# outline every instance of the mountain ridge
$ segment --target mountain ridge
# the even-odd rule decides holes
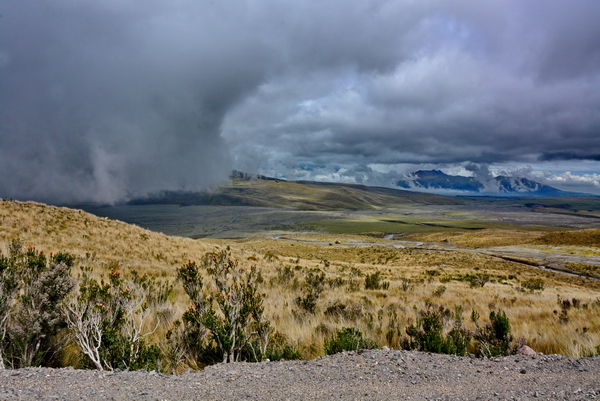
[[[511,177],[502,175],[491,178],[483,182],[473,177],[460,176],[447,174],[439,170],[419,170],[408,175],[406,179],[397,181],[396,185],[401,188],[408,190],[432,190],[455,191],[465,195],[474,195],[476,194],[498,196],[527,196],[536,197],[559,196],[590,196],[587,194],[563,191],[559,189],[522,177]]]

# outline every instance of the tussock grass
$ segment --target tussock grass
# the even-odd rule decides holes
[[[97,217],[80,211],[27,202],[0,201],[0,244],[18,237],[24,244],[51,252],[67,251],[77,256],[79,264],[91,266],[104,275],[114,263],[175,282],[176,268],[189,259],[198,261],[208,251],[229,246],[243,268],[258,266],[262,279],[259,290],[265,296],[265,314],[276,329],[286,335],[291,343],[298,347],[306,359],[323,354],[323,340],[342,327],[356,327],[381,345],[399,347],[406,336],[405,326],[415,322],[417,311],[427,307],[462,308],[466,327],[475,328],[476,323],[469,320],[473,310],[481,317],[476,324],[483,324],[491,310],[504,310],[511,321],[515,338],[522,337],[537,351],[575,356],[590,355],[600,343],[600,283],[542,270],[484,255],[458,251],[434,251],[422,249],[397,249],[390,246],[368,245],[347,245],[343,243],[379,243],[384,241],[364,236],[296,234],[295,239],[312,242],[306,243],[255,237],[238,240],[203,239],[197,240],[168,236],[116,221]],[[471,247],[532,242],[546,233],[531,231],[480,230],[475,232],[420,234],[409,238],[422,241],[449,241]],[[326,280],[314,314],[300,310],[296,302],[306,288],[305,276],[313,268],[325,272]],[[177,284],[168,315],[172,319],[179,318],[190,302]],[[383,280],[390,283],[388,289],[365,290],[365,275],[380,272]],[[558,297],[579,300],[578,306],[566,311],[568,319],[560,319],[561,307],[557,302]],[[532,292],[521,290],[521,282],[537,278],[544,280],[544,290]],[[468,276],[485,275],[488,280],[483,287],[471,287]],[[168,321],[154,335],[159,339],[168,329]],[[283,279],[280,272],[287,268],[294,274]]]
[[[280,288],[273,292],[269,286],[265,287],[268,315],[277,317],[275,321],[283,323],[282,331],[297,342],[306,346],[304,356],[316,356],[321,350],[313,341],[321,341],[336,328],[354,325],[381,344],[398,346],[406,325],[415,321],[416,311],[432,304],[449,308],[462,307],[467,327],[474,328],[475,324],[468,319],[473,309],[481,316],[478,323],[483,324],[491,310],[504,309],[512,323],[515,338],[524,337],[533,348],[541,352],[580,356],[590,354],[600,342],[600,331],[594,330],[600,322],[596,314],[600,311],[600,283],[593,281],[532,268],[525,265],[483,255],[460,252],[436,252],[420,249],[399,249],[376,246],[353,246],[334,243],[360,242],[360,237],[331,236],[303,234],[296,236],[297,240],[314,241],[319,244],[255,238],[228,242],[238,251],[255,255],[274,254],[279,258],[270,262],[259,260],[266,282],[276,274],[276,268],[300,266],[299,273],[312,268],[318,268],[326,272],[328,279],[339,277],[347,284],[334,288],[326,288],[318,304],[321,316],[303,316],[301,320],[293,317],[293,297],[301,293],[299,289]],[[329,316],[322,313],[335,302],[360,308],[359,318]],[[365,275],[379,270],[390,284],[389,290],[364,290]],[[561,322],[558,315],[561,309],[557,303],[557,296],[580,299],[583,306],[569,311],[569,322]],[[466,274],[489,274],[491,280],[480,288],[470,288],[468,281],[446,280],[450,277],[460,277]],[[523,281],[541,278],[546,286],[544,290],[531,293],[520,288]],[[360,284],[359,291],[350,291],[348,283],[351,279]],[[441,284],[447,288],[440,297],[434,294]],[[393,319],[399,327],[390,328]],[[223,247],[224,242],[211,241]],[[330,262],[327,267],[322,260]],[[363,238],[365,243],[371,239]]]
[[[546,233],[541,231],[517,230],[487,229],[483,230],[464,232],[453,232],[441,233],[441,232],[422,234],[414,234],[405,238],[415,241],[434,242],[449,242],[457,245],[474,248],[517,245],[533,243]]]
[[[586,230],[570,231],[564,231],[549,233],[535,240],[534,243],[543,245],[566,246],[577,246],[596,247],[600,247],[600,229],[584,229]]]
[[[5,244],[10,240],[18,238],[25,244],[47,252],[67,251],[77,256],[80,263],[105,271],[110,263],[117,263],[128,267],[142,269],[146,273],[160,277],[174,277],[174,269],[189,259],[198,259],[212,247],[191,239],[168,236],[108,218],[101,218],[79,210],[55,207],[33,202],[22,202],[2,200],[0,204],[0,243]]]

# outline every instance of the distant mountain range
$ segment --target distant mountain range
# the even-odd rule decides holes
[[[449,175],[439,170],[420,170],[410,174],[403,180],[397,182],[398,187],[415,191],[426,191],[431,192],[442,191],[448,193],[454,191],[467,195],[471,195],[518,196],[578,196],[583,194],[563,191],[547,185],[521,177],[516,177],[500,176],[494,177],[485,182],[482,182],[473,177]]]

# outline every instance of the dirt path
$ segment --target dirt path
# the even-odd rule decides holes
[[[600,399],[600,357],[577,359],[555,355],[515,356],[487,359],[480,359],[394,350],[376,350],[343,353],[308,361],[221,364],[208,367],[202,371],[170,376],[149,372],[103,372],[66,369],[32,368],[13,371],[0,371],[0,400],[10,400],[202,400],[303,400],[308,399],[337,400],[526,400],[530,399],[577,400]]]

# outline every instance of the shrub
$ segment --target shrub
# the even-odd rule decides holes
[[[400,288],[402,288],[402,290],[406,292],[412,288],[411,280],[404,277],[402,277],[401,280],[401,284]]]
[[[48,261],[39,258],[40,253],[31,248],[26,253],[26,260],[34,260],[33,267],[26,262],[22,268],[32,270],[23,272],[25,279],[15,305],[10,332],[12,350],[15,360],[12,367],[39,366],[43,361],[48,363],[47,359],[56,348],[56,341],[55,337],[66,325],[61,309],[62,302],[74,287],[74,281],[71,277],[70,271],[75,259],[66,254],[51,255]],[[38,260],[41,264],[37,265]]]
[[[376,342],[364,338],[362,332],[356,328],[348,327],[344,327],[344,328],[336,330],[336,335],[326,339],[324,343],[324,348],[327,355],[330,355],[344,351],[351,351],[361,349],[374,349],[378,348]]]
[[[447,288],[443,285],[441,285],[437,287],[436,288],[433,292],[433,296],[437,297],[441,297],[445,292]]]
[[[453,354],[462,356],[467,355],[467,350],[472,337],[471,332],[463,326],[462,307],[458,306],[455,309],[453,316],[453,322],[452,329],[448,332],[444,346],[444,353],[449,354]]]
[[[294,287],[295,277],[295,272],[290,265],[286,265],[286,266],[282,268],[280,267],[276,267],[277,275],[276,277],[271,279],[271,284],[276,283],[280,285]]]
[[[430,352],[447,354],[466,355],[471,336],[468,330],[462,326],[462,308],[458,307],[453,314],[445,308],[441,307],[437,310],[430,308],[419,311],[416,325],[410,325],[405,328],[409,338],[405,345],[408,349],[414,349],[426,352]],[[453,315],[453,323],[452,328],[445,336],[443,332],[444,324],[444,316],[448,316],[448,314]]]
[[[0,369],[4,369],[6,367],[5,356],[8,340],[8,326],[11,309],[14,299],[17,294],[19,287],[15,259],[15,255],[11,252],[8,258],[0,254]]]
[[[324,288],[325,277],[325,273],[316,268],[307,273],[305,278],[306,288],[303,296],[296,298],[296,305],[305,311],[314,314],[316,311],[316,304]]]
[[[204,283],[197,264],[191,261],[178,269],[178,276],[192,302],[190,306],[183,316],[186,346],[193,352],[197,361],[201,363],[224,362],[259,359],[266,355],[269,342],[270,326],[263,318],[263,300],[257,289],[256,279],[257,271],[254,266],[249,272],[238,268],[238,260],[232,259],[228,249],[217,253],[207,253],[203,259],[203,266],[210,277],[209,288],[209,295],[205,296],[203,291]]]
[[[544,289],[544,281],[540,278],[531,278],[526,280],[521,283],[521,287],[525,290],[527,290],[531,292],[538,291],[543,291]]]
[[[336,301],[332,303],[325,309],[324,314],[336,318],[342,318],[347,319],[354,320],[362,315],[362,304],[358,303],[350,305],[347,305],[339,301]]]
[[[443,324],[442,318],[439,312],[434,310],[420,310],[416,325],[407,325],[406,332],[410,338],[408,346],[409,348],[427,352],[442,353],[443,347],[443,338],[442,334]]]
[[[66,325],[59,306],[74,286],[70,273],[70,269],[74,262],[74,257],[66,253],[50,254],[49,259],[43,252],[31,247],[23,252],[21,241],[13,240],[9,245],[9,257],[0,256],[0,341],[0,366],[4,367],[8,365],[14,368],[51,363],[53,352],[58,350],[57,343],[57,335]]]
[[[342,286],[347,282],[341,277],[334,277],[336,278],[331,278],[327,280],[327,282],[330,288],[337,288]]]
[[[283,334],[275,331],[271,336],[268,345],[264,351],[264,354],[256,353],[252,353],[251,358],[248,359],[253,362],[257,362],[268,359],[273,361],[284,360],[296,360],[301,358],[301,353],[295,348],[289,344],[287,337]],[[250,347],[255,350],[260,350],[260,344],[258,344],[259,339],[255,339]]]
[[[366,276],[365,279],[365,289],[369,290],[370,289],[374,290],[383,289],[388,289],[389,287],[389,282],[383,281],[382,282],[381,272],[378,271],[376,272]]]
[[[172,289],[171,285],[156,280],[145,275],[140,276],[134,268],[128,276],[123,276],[116,266],[112,266],[107,281],[103,277],[99,281],[90,277],[91,268],[82,267],[79,277],[79,292],[77,296],[70,296],[62,306],[69,326],[75,336],[77,344],[86,358],[81,362],[86,366],[92,366],[99,370],[119,368],[133,370],[140,369],[157,370],[161,354],[159,346],[147,344],[146,337],[154,332],[159,324],[148,327],[154,312],[165,303]]]
[[[471,275],[469,274],[465,276],[465,280],[469,282],[470,289],[471,288],[476,288],[483,287],[486,283],[490,281],[490,275],[488,274],[483,274]]]
[[[485,323],[483,327],[478,327],[474,332],[474,337],[476,341],[476,352],[480,355],[491,357],[492,356],[505,355],[509,355],[510,346],[513,339],[511,332],[511,328],[509,320],[504,311],[491,311],[489,317],[489,323]]]

